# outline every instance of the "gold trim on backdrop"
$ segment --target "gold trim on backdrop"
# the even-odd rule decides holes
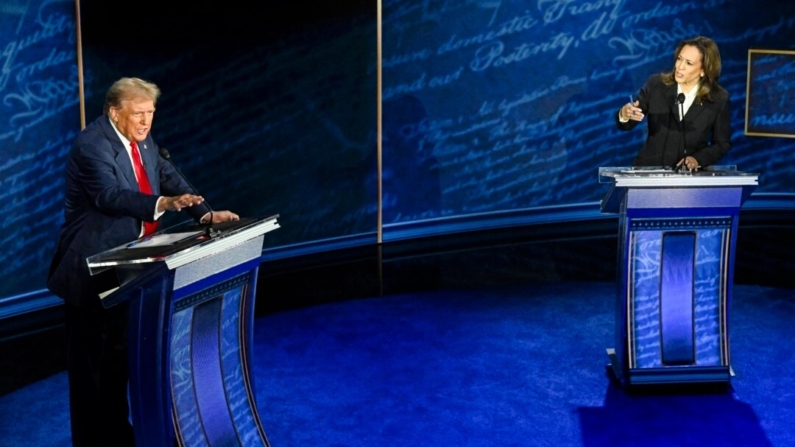
[[[80,130],[84,129],[86,125],[85,108],[84,82],[83,73],[82,47],[81,26],[81,21],[80,0],[75,0],[75,12],[76,34],[77,67],[79,98]]]
[[[795,51],[791,50],[780,50],[758,49],[748,49],[747,70],[746,99],[744,131],[745,135],[750,136],[776,137],[795,138],[795,133],[791,134],[770,133],[758,132],[748,132],[751,95],[750,94],[751,87],[752,57],[753,54],[769,54],[790,55],[795,59]]]
[[[382,0],[377,0],[377,77],[377,189],[378,193],[377,202],[377,244],[381,245],[383,238],[383,209],[382,172]]]

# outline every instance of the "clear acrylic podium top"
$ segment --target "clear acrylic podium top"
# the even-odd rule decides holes
[[[87,258],[88,267],[92,275],[114,267],[132,267],[138,265],[162,262],[171,270],[206,256],[222,251],[265,233],[279,228],[278,215],[260,219],[250,218],[243,218],[237,221],[227,222],[210,226],[205,224],[199,225],[192,221],[184,222],[150,235]]]
[[[723,185],[724,186],[758,186],[758,174],[738,171],[734,165],[712,166],[692,172],[684,170],[678,172],[670,167],[599,167],[599,183],[610,183],[618,187],[690,187]]]

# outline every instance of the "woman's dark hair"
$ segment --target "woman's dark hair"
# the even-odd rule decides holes
[[[675,65],[680,53],[685,46],[691,46],[696,48],[702,56],[702,69],[704,73],[701,79],[696,98],[697,102],[712,101],[711,93],[718,87],[718,80],[721,70],[721,58],[717,44],[711,39],[700,36],[681,41],[675,50],[673,58]],[[672,85],[676,83],[675,76],[675,69],[661,74],[663,83],[667,85]]]

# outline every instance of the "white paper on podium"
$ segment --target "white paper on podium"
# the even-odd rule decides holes
[[[204,231],[196,231],[194,232],[173,233],[167,234],[157,234],[145,239],[131,243],[127,248],[133,248],[154,247],[171,245],[175,243],[202,233]]]
[[[662,168],[657,169],[629,170],[623,170],[619,173],[626,174],[655,174],[670,173],[674,173],[674,171],[670,169]]]

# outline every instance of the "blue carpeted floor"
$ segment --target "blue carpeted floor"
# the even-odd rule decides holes
[[[795,290],[745,285],[735,286],[731,317],[732,365],[736,374],[729,389],[628,392],[616,386],[606,374],[606,348],[613,347],[614,285],[610,282],[556,282],[411,293],[346,301],[276,312],[256,319],[254,369],[258,401],[263,422],[272,447],[485,446],[795,446]],[[66,376],[62,373],[0,397],[0,446],[69,446]]]

